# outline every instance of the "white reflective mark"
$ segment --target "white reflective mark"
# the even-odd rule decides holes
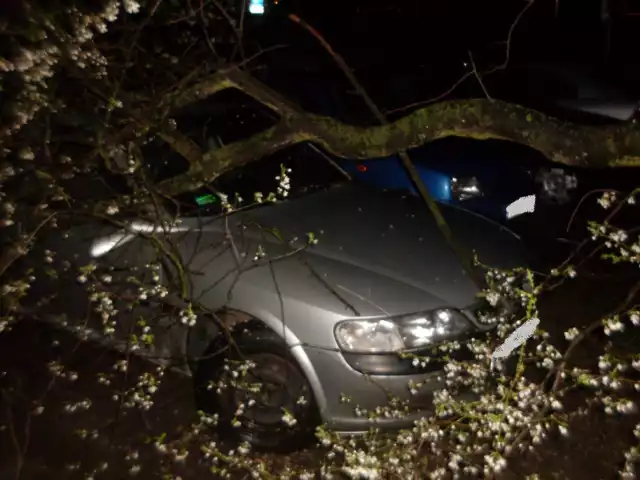
[[[492,365],[496,359],[508,357],[514,349],[523,344],[528,338],[532,336],[541,320],[535,317],[530,319],[511,333],[503,343],[492,353],[491,358]]]
[[[118,231],[117,233],[100,238],[92,243],[90,250],[91,257],[96,258],[100,257],[112,250],[127,243],[135,237],[135,235],[127,233],[124,231]]]
[[[516,217],[525,213],[533,213],[535,210],[536,199],[536,195],[530,195],[519,198],[506,207],[506,213],[507,219],[511,219]]]
[[[129,225],[127,230],[123,229],[109,235],[101,237],[94,241],[90,248],[90,253],[91,257],[96,258],[100,257],[117,248],[133,240],[138,233],[153,233],[158,231],[170,233],[186,231],[186,227],[174,227],[166,229],[161,226],[142,222],[133,222]]]

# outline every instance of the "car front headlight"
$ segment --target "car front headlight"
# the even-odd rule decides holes
[[[463,201],[468,199],[482,196],[482,192],[480,184],[476,177],[465,177],[463,178],[451,177],[451,190],[452,198],[457,201]]]
[[[356,353],[387,353],[432,346],[457,338],[472,330],[473,326],[461,312],[450,309],[438,309],[429,312],[399,317],[383,319],[356,319],[343,321],[337,324],[335,330],[336,340],[341,350]]]

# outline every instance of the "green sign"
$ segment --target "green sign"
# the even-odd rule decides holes
[[[196,203],[200,206],[206,205],[219,202],[218,201],[218,199],[216,195],[212,194],[205,194],[207,195],[202,195],[195,198]]]

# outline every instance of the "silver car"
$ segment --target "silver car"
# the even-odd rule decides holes
[[[156,337],[144,353],[155,360],[170,364],[193,376],[198,408],[219,415],[220,426],[263,449],[299,447],[319,423],[342,432],[362,432],[372,427],[406,427],[429,410],[432,392],[443,385],[437,360],[423,368],[398,354],[405,351],[424,352],[443,341],[467,338],[486,330],[476,317],[478,287],[470,279],[440,233],[433,218],[418,197],[378,191],[347,182],[293,199],[259,206],[225,216],[188,217],[168,231],[144,222],[131,222],[126,229],[86,224],[73,229],[71,237],[50,243],[47,247],[58,252],[55,262],[70,260],[77,266],[68,269],[77,281],[56,291],[56,304],[63,306],[70,325],[83,334],[125,339],[151,331]],[[488,265],[507,268],[524,265],[527,261],[519,238],[505,227],[461,208],[442,205],[442,210],[455,234]],[[388,404],[391,395],[411,400],[409,415],[372,420],[366,413]],[[184,295],[169,294],[162,288],[172,279],[183,280],[175,289]],[[420,395],[410,395],[409,382],[425,382]],[[98,311],[81,325],[77,324],[87,311]],[[165,250],[163,267],[157,268],[158,252]],[[115,323],[103,310],[119,310]],[[107,301],[98,291],[114,292]],[[247,371],[245,384],[237,381]],[[88,289],[93,298],[85,301]]]

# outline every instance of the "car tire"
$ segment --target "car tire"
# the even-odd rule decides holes
[[[215,338],[200,359],[195,362],[194,377],[196,407],[205,413],[218,415],[218,430],[222,436],[237,443],[248,442],[254,450],[278,452],[289,452],[302,448],[311,442],[320,419],[311,388],[304,374],[282,339],[278,334],[265,326],[254,327],[251,323],[236,327],[236,331],[231,334],[231,343],[224,334]],[[242,360],[249,360],[255,364],[245,375],[229,378]],[[242,385],[258,383],[263,385],[260,393],[249,392]],[[295,425],[287,425],[284,420],[285,411],[291,412],[296,421]],[[245,412],[237,415],[240,404],[245,404]],[[234,424],[237,419],[241,425]],[[256,402],[250,407],[251,400]]]

